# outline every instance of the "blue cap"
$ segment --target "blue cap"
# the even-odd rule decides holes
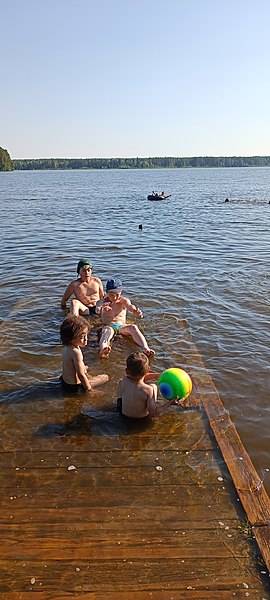
[[[121,291],[122,291],[122,283],[120,279],[112,279],[106,282],[106,292],[113,292],[117,293]]]

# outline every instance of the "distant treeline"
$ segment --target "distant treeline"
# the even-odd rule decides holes
[[[46,159],[25,159],[13,160],[13,166],[15,170],[40,170],[47,169],[51,170],[66,169],[124,169],[163,168],[180,168],[203,167],[207,168],[212,167],[251,167],[249,166],[259,167],[270,166],[270,156],[236,157],[190,157],[184,158],[170,157],[130,158],[99,158],[67,159],[56,158]]]

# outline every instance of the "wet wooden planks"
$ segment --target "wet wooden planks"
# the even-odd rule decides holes
[[[192,376],[194,387],[185,411],[173,407],[169,413],[139,427],[127,425],[107,402],[86,407],[84,398],[74,401],[66,398],[46,401],[45,397],[36,402],[32,396],[25,401],[1,405],[0,475],[1,510],[0,515],[0,600],[27,600],[33,597],[39,600],[55,600],[69,598],[73,600],[176,600],[270,600],[269,577],[258,547],[269,567],[269,499],[203,364],[200,356],[185,330],[185,354],[182,365]],[[17,434],[10,436],[10,428]]]
[[[231,590],[219,590],[217,595],[217,590],[205,590],[205,591],[190,589],[183,591],[179,590],[171,592],[165,591],[143,591],[129,592],[129,596],[125,591],[110,592],[108,596],[110,600],[185,600],[218,600],[246,600],[249,596],[253,600],[266,600],[266,598],[256,591],[252,591],[252,595],[245,589],[235,591],[232,596]],[[10,594],[5,592],[2,596],[3,600],[27,600],[34,595],[40,600],[60,600],[64,598],[69,598],[73,600],[104,600],[104,592],[73,592],[70,594],[64,594],[58,590],[44,592],[40,589],[38,595],[32,590],[30,591]]]
[[[163,416],[141,431],[124,429],[120,422],[118,435],[104,435],[93,422],[90,428],[83,419],[75,429],[68,427],[59,433],[55,425],[57,418],[51,420],[50,436],[36,434],[44,424],[44,415],[34,416],[30,426],[0,452],[0,478],[2,506],[0,517],[0,578],[1,598],[27,599],[32,596],[43,599],[61,598],[122,599],[142,600],[147,598],[157,600],[191,598],[204,600],[221,598],[269,598],[268,576],[257,562],[257,549],[247,524],[228,471],[208,427],[204,411],[172,409],[171,413]],[[30,409],[24,405],[24,420]]]

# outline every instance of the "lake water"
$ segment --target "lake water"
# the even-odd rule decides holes
[[[222,399],[231,416],[265,486],[270,491],[270,459],[269,454],[270,404],[269,400],[270,374],[269,318],[270,256],[269,236],[270,226],[270,168],[211,169],[20,172],[0,173],[1,225],[1,343],[2,363],[0,385],[2,406],[14,406],[6,435],[11,439],[18,427],[18,420],[23,418],[22,401],[34,411],[43,411],[47,401],[52,403],[57,386],[55,382],[61,371],[62,348],[59,343],[59,328],[64,315],[60,307],[60,299],[68,283],[76,277],[76,264],[79,258],[87,257],[94,263],[94,272],[105,283],[112,276],[121,277],[125,293],[144,311],[144,319],[138,323],[157,354],[151,362],[152,369],[160,371],[170,366],[182,366],[179,328],[186,324]],[[101,392],[97,402],[105,402],[105,396],[114,400],[117,380],[122,376],[126,357],[135,347],[131,341],[116,339],[110,358],[103,362],[98,357],[95,327],[86,352],[86,361],[92,373],[108,372],[111,379]],[[149,202],[146,195],[154,189],[172,192],[172,197],[163,202]],[[227,196],[232,200],[228,203],[223,202]]]

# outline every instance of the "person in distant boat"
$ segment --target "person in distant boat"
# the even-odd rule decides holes
[[[66,309],[66,303],[70,297],[74,294],[75,298],[71,300],[70,313],[75,316],[79,316],[79,314],[83,314],[85,316],[95,314],[96,303],[103,297],[104,293],[101,280],[97,277],[92,277],[92,263],[87,259],[80,259],[77,265],[77,270],[78,278],[70,283],[67,287],[61,301],[61,305],[62,309]]]
[[[87,375],[88,367],[85,365],[81,348],[87,346],[88,337],[88,333],[90,329],[90,325],[83,317],[79,316],[78,317],[69,315],[62,323],[60,329],[60,336],[64,347],[62,365],[62,374],[60,379],[63,389],[74,392],[79,390],[91,392],[93,388],[107,382],[110,378],[105,374],[101,374],[91,378]]]
[[[161,197],[163,198],[167,197],[165,195],[165,193],[163,190],[161,193]]]
[[[115,334],[119,334],[125,336],[131,336],[135,342],[142,347],[144,353],[148,355],[155,354],[154,350],[150,349],[144,336],[136,324],[126,324],[126,315],[127,311],[142,319],[143,315],[141,310],[131,303],[129,299],[121,296],[122,290],[122,283],[120,279],[110,279],[106,285],[106,293],[105,297],[97,302],[96,309],[96,313],[101,315],[101,319],[103,324],[99,345],[100,352],[99,353],[101,358],[108,357],[111,351],[111,346],[110,342]]]
[[[159,407],[156,403],[158,390],[156,384],[148,383],[149,380],[157,380],[160,373],[149,373],[149,361],[147,356],[141,352],[134,352],[128,356],[126,363],[126,375],[119,381],[117,391],[117,410],[125,417],[136,419],[142,419],[146,417],[152,417],[157,416],[167,410],[171,405],[176,404],[175,399],[167,402]]]

